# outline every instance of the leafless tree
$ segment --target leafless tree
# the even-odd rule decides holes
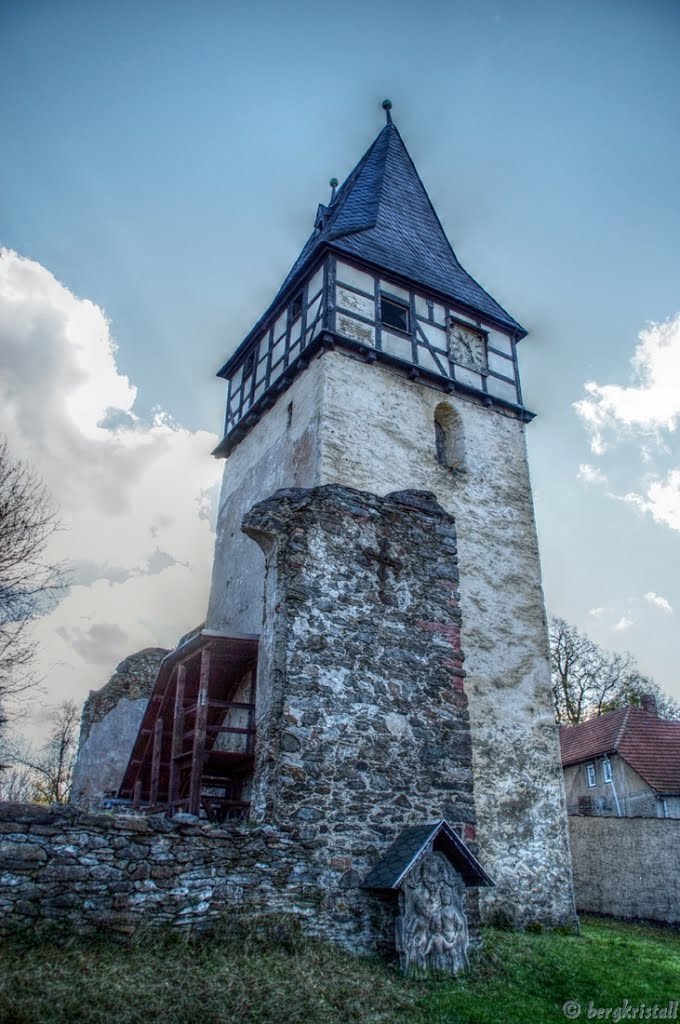
[[[31,669],[37,643],[30,627],[35,620],[50,608],[66,581],[63,566],[50,561],[46,552],[49,539],[60,526],[54,506],[46,489],[39,477],[26,463],[11,457],[6,439],[0,438],[0,727],[7,721],[8,701],[22,693],[36,682]]]
[[[25,766],[18,764],[11,764],[6,766],[0,774],[0,802],[15,802],[24,803],[33,801],[35,794],[35,780],[33,772]]]
[[[67,803],[69,799],[76,756],[80,716],[80,710],[72,700],[61,702],[54,710],[53,725],[46,743],[36,751],[27,750],[14,754],[15,765],[29,771],[32,788],[30,799],[38,803]]]
[[[557,723],[564,725],[573,725],[630,704],[640,706],[643,694],[655,695],[659,715],[668,718],[680,718],[680,706],[665,694],[653,680],[641,674],[632,655],[606,651],[584,633],[561,618],[553,617],[550,621],[550,648],[552,683]]]

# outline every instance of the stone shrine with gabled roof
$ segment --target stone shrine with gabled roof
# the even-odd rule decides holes
[[[297,845],[297,861],[281,865],[281,886],[301,887],[340,940],[366,950],[384,945],[391,928],[406,969],[460,969],[480,919],[573,925],[574,911],[564,792],[551,694],[546,621],[524,431],[533,417],[523,404],[516,353],[526,330],[459,264],[386,104],[387,123],[349,177],[317,211],[312,234],[272,303],[218,373],[227,383],[226,431],[214,454],[225,459],[208,615],[204,628],[165,659],[121,786],[119,798],[219,820],[244,819]],[[394,895],[373,884],[391,848],[402,853],[414,837],[424,839],[396,907]]]

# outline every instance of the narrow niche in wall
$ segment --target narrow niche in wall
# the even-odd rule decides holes
[[[459,414],[447,403],[441,403],[435,408],[434,417],[435,449],[436,459],[439,464],[455,472],[462,472],[466,470],[465,459],[465,448],[462,424]]]

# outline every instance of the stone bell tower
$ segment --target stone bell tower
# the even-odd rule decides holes
[[[273,605],[273,576],[282,507],[301,518],[297,530],[333,546],[323,514],[313,527],[302,492],[314,488],[323,507],[340,487],[344,537],[354,537],[353,517],[392,522],[394,494],[428,492],[440,511],[424,514],[436,540],[438,514],[455,520],[465,671],[457,674],[456,714],[469,714],[477,851],[495,886],[484,891],[481,913],[490,919],[499,911],[519,925],[538,920],[548,925],[573,922],[572,886],[563,785],[551,698],[546,621],[524,431],[533,417],[522,402],[516,348],[527,332],[464,270],[453,251],[385,103],[387,123],[341,187],[317,211],[313,231],[274,300],[218,374],[228,382],[225,434],[214,454],[225,459],[207,629],[235,635],[262,635],[257,688],[258,743],[284,727],[286,694],[277,697],[273,655],[261,646],[272,633],[272,608],[311,607],[295,620],[295,644],[317,612],[314,589],[298,592],[287,577],[284,599]],[[446,748],[444,721],[449,701],[441,675],[427,699],[427,655],[399,648],[386,585],[396,567],[411,562],[408,535],[400,533],[400,553],[393,552],[388,529],[368,543],[356,536],[357,549],[380,574],[365,613],[358,609],[347,578],[325,589],[319,600],[352,603],[364,659],[374,657],[376,665],[361,668],[362,705],[371,703],[367,680],[376,687],[372,722],[385,721],[384,737],[399,746],[415,741],[426,715],[438,745]],[[297,677],[304,680],[307,721],[312,723],[320,662],[332,673],[333,647],[301,650],[288,648]],[[419,658],[419,722],[409,722],[407,657]],[[254,774],[254,799],[266,816],[273,756]],[[330,734],[321,724],[315,732],[289,730],[288,752]],[[417,826],[424,818],[405,796],[401,825]],[[392,673],[399,675],[399,706],[392,715],[388,708]],[[337,668],[345,680],[358,673],[337,649]],[[394,627],[388,656],[383,659],[386,634],[375,617]],[[347,489],[361,492],[360,511],[353,512]],[[411,626],[419,621],[412,587],[408,614]],[[291,493],[271,509],[266,503],[281,488]],[[426,814],[437,817],[439,804],[425,796]],[[342,551],[334,549],[328,572],[337,571]],[[431,644],[449,629],[440,617]],[[309,540],[318,563],[321,541]],[[265,592],[265,552],[268,560],[269,597]],[[329,689],[318,700],[332,707]],[[412,551],[424,545],[421,531]],[[457,609],[449,628],[458,628]],[[267,512],[250,512],[260,502]]]

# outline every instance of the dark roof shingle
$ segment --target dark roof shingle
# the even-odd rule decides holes
[[[448,240],[419,175],[395,125],[388,122],[340,188],[331,204],[319,207],[316,226],[271,304],[237,350],[238,354],[321,252],[328,249],[365,261],[436,293],[521,337],[528,333],[460,264]],[[232,357],[218,373],[223,374]]]
[[[385,890],[397,888],[421,856],[431,847],[444,853],[455,869],[459,872],[467,886],[488,886],[494,883],[464,842],[456,834],[443,818],[439,822],[407,827],[403,830],[385,853],[374,866],[362,884],[364,888]]]

